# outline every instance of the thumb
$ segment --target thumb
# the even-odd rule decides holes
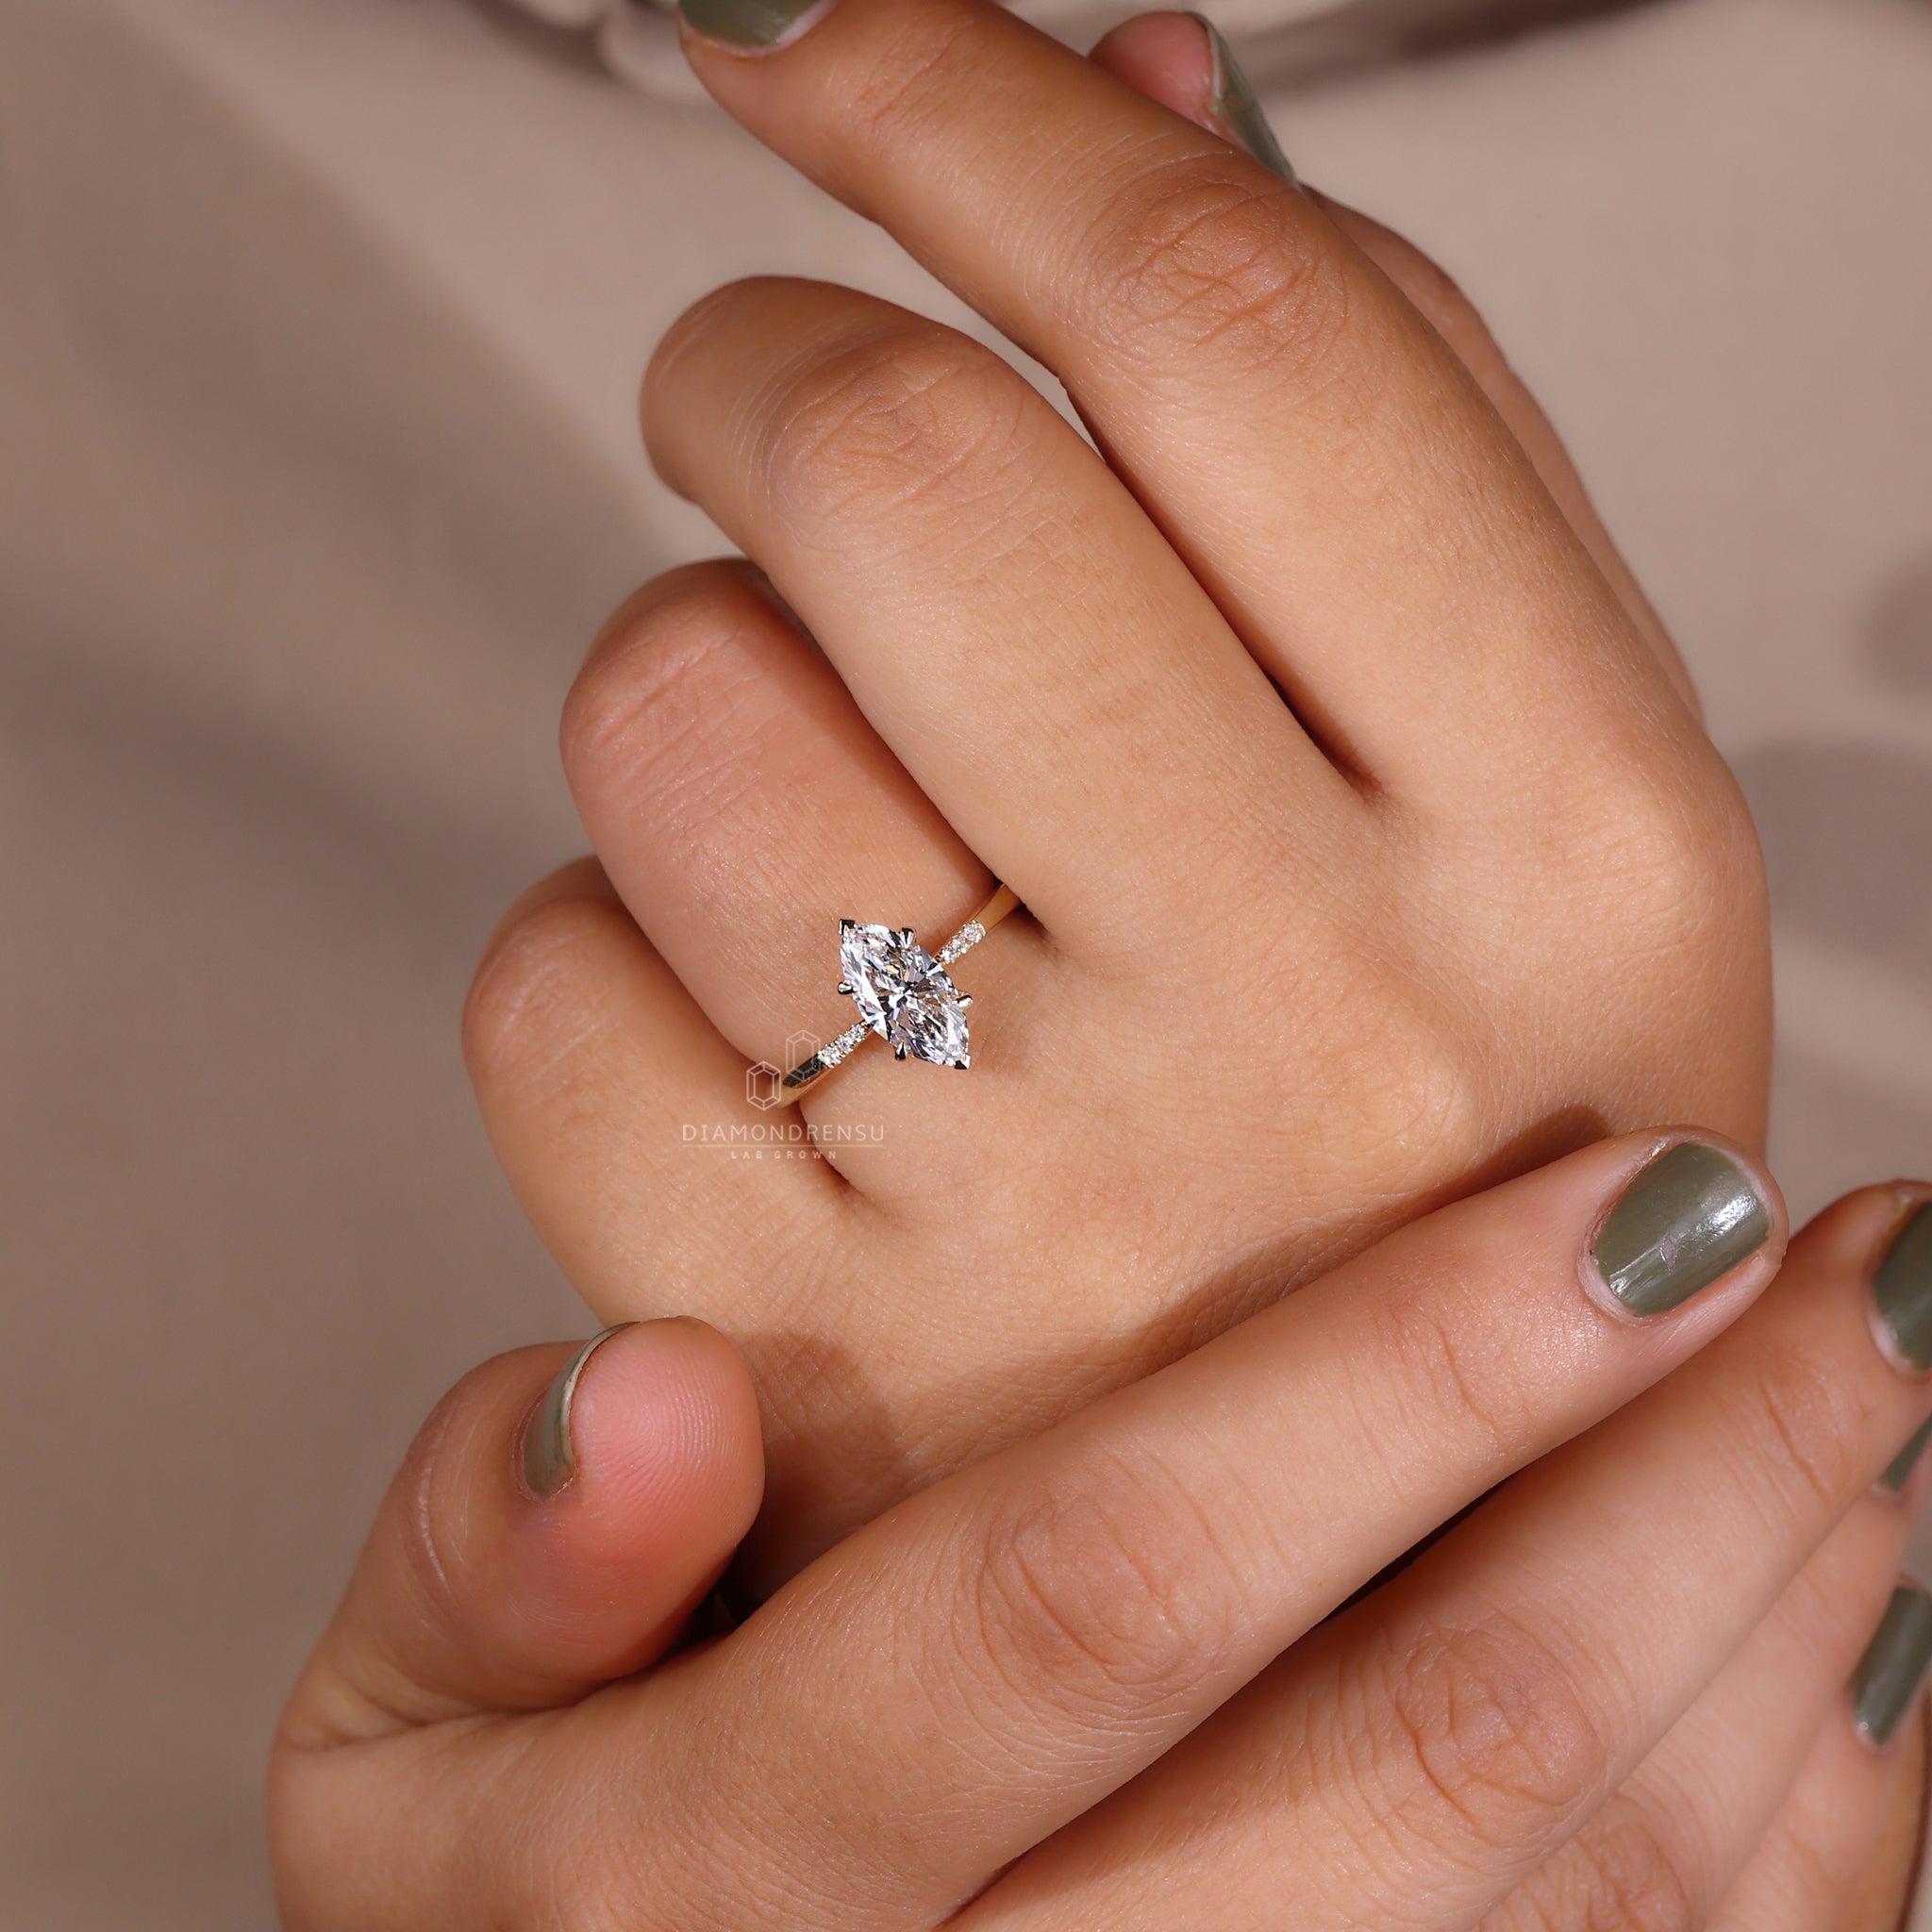
[[[320,1748],[475,1712],[545,1708],[573,1702],[602,1683],[634,1673],[663,1652],[710,1588],[757,1514],[764,1474],[757,1402],[746,1371],[728,1342],[702,1323],[676,1318],[608,1330],[579,1348],[544,1344],[499,1357],[475,1369],[445,1397],[415,1441],[382,1507],[342,1603],[296,1687],[282,1724],[283,1742],[298,1749]]]

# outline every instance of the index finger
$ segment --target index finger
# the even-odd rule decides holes
[[[654,1893],[715,1897],[721,1924],[765,1923],[748,1904],[812,1872],[813,1899],[786,1898],[788,1925],[900,1924],[953,1909],[1000,1869],[1149,1764],[1386,1564],[1498,1482],[1631,1398],[1741,1311],[1777,1265],[1783,1220],[1771,1184],[1728,1151],[1655,1135],[1607,1142],[1428,1218],[1168,1370],[905,1503],[821,1559],[724,1643],[583,1710],[591,1756],[659,1828],[624,1836],[648,1844]]]

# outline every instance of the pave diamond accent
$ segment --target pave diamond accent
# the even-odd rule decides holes
[[[913,931],[841,920],[841,959],[843,977],[839,990],[852,997],[864,1025],[886,1040],[900,1059],[910,1057],[962,1069],[970,1065],[966,1008],[971,997],[958,992],[944,967],[967,947],[966,927],[936,960],[921,946]]]
[[[975,920],[968,923],[949,941],[937,957],[937,964],[942,968],[948,967],[972,947],[986,937],[985,928]]]
[[[794,1090],[807,1086],[838,1065],[871,1034],[872,1028],[865,1023],[859,1023],[816,1052],[783,1076],[782,1090]]]
[[[823,1069],[827,1071],[838,1065],[869,1036],[872,1030],[865,1023],[856,1024],[819,1051],[815,1057]]]

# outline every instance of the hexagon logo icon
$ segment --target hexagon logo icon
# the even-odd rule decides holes
[[[783,1075],[780,1069],[767,1062],[759,1061],[747,1068],[745,1075],[745,1097],[751,1105],[763,1111],[785,1104],[781,1084]]]

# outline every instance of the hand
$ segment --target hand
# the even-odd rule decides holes
[[[1908,1716],[1932,1639],[1932,1600],[1910,1592],[1863,1664],[1924,1477],[1900,1496],[1869,1486],[1932,1408],[1932,1386],[1892,1365],[1932,1333],[1932,1249],[1920,1199],[1895,1187],[1849,1196],[1799,1237],[1768,1296],[1782,1238],[1776,1197],[1750,1169],[1639,1137],[1592,1148],[1418,1223],[1182,1362],[923,1492],[819,1559],[732,1634],[636,1677],[715,1576],[758,1506],[758,1413],[745,1375],[716,1333],[684,1321],[624,1329],[589,1354],[532,1348],[485,1365],[445,1400],[395,1483],[341,1609],[295,1692],[276,1748],[272,1824],[291,1932],[387,1932],[467,1925],[999,1932],[1250,1931],[1291,1918],[1297,1932],[1387,1924],[1417,1932],[1538,1932],[1588,1925],[1827,1932],[1917,1745]],[[1655,1270],[1729,1229],[1737,1265],[1670,1313],[1632,1321],[1604,1286],[1595,1255]],[[1334,1614],[1392,1558],[1487,1495],[1395,1580]],[[1703,1208],[1682,1212],[1682,1167],[1703,1158]]]
[[[677,571],[637,595],[591,656],[565,719],[568,773],[603,866],[572,869],[523,902],[478,972],[468,1049],[493,1142],[538,1227],[605,1320],[680,1308],[714,1321],[744,1349],[766,1404],[773,1507],[745,1573],[759,1591],[909,1489],[1183,1353],[1411,1214],[1614,1127],[1674,1118],[1757,1139],[1767,1055],[1766,931],[1756,842],[1728,774],[1675,687],[1676,672],[1541,422],[1458,298],[1396,241],[1291,189],[1234,148],[988,5],[844,0],[792,46],[762,58],[693,44],[704,80],[755,133],[891,229],[1062,379],[1108,456],[1106,463],[1004,362],[958,334],[851,291],[796,281],[738,284],[700,304],[658,352],[643,400],[653,458],[769,571],[789,609],[742,564]],[[1026,905],[958,969],[976,1004],[969,1074],[859,1053],[799,1109],[813,1129],[862,1137],[825,1164],[736,1161],[691,1135],[781,1124],[743,1100],[745,1067],[802,1027],[828,1039],[854,1016],[834,992],[837,918],[912,923],[933,945],[978,906],[997,874]],[[1168,16],[1111,42],[1109,58],[1181,99],[1207,87],[1202,30]],[[1193,77],[1144,38],[1192,34]]]

